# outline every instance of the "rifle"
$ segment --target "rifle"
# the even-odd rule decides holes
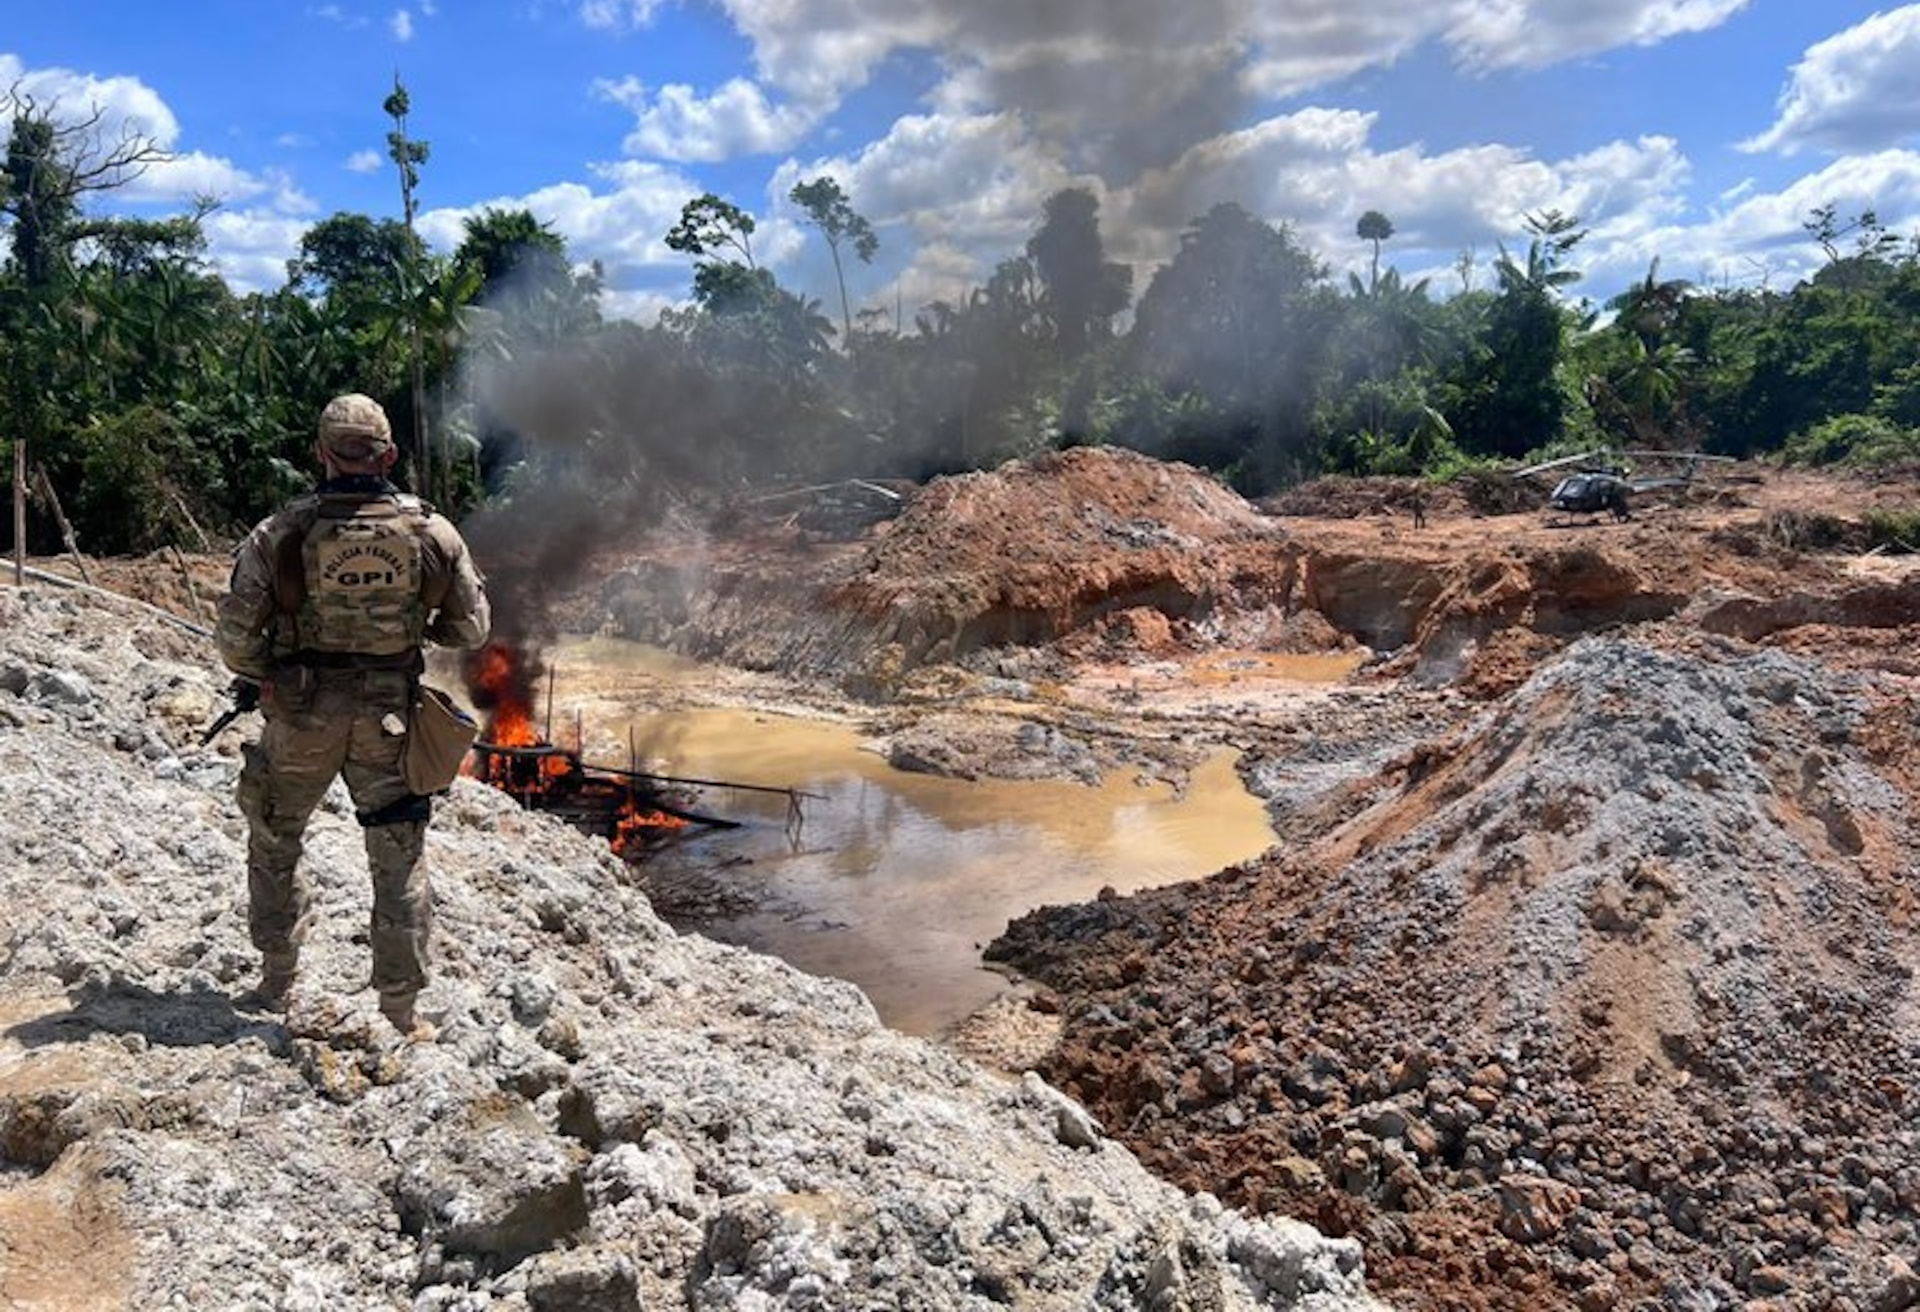
[[[260,685],[250,680],[236,678],[229,691],[233,704],[210,724],[199,740],[201,746],[207,745],[222,731],[242,715],[259,707]]]

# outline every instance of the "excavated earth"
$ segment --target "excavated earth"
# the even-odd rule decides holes
[[[928,485],[892,521],[836,539],[742,508],[717,520],[667,515],[646,536],[603,530],[592,552],[555,553],[523,531],[509,551],[478,535],[499,605],[526,635],[603,632],[654,642],[706,662],[701,677],[659,683],[657,701],[795,708],[856,723],[901,766],[966,776],[1084,776],[1089,764],[1173,780],[1224,744],[1270,810],[1278,842],[1265,856],[1196,883],[1032,912],[988,951],[1027,982],[948,1041],[983,1063],[1038,1070],[1161,1177],[1277,1223],[1294,1217],[1359,1245],[1372,1294],[1414,1309],[1811,1308],[1891,1312],[1920,1305],[1920,866],[1913,855],[1920,577],[1909,557],[1868,551],[1867,516],[1920,509],[1920,481],[1735,467],[1638,506],[1631,521],[1555,520],[1526,492],[1485,484],[1432,492],[1416,529],[1404,481],[1325,481],[1256,507],[1189,468],[1084,448]],[[186,614],[219,584],[220,561],[93,562],[96,581]],[[1167,1306],[1208,1305],[1182,1285]]]
[[[601,598],[618,627],[726,662],[811,677],[868,700],[876,737],[980,744],[948,755],[956,774],[1024,771],[1019,735],[986,726],[1039,720],[1094,744],[1112,765],[1174,774],[1207,744],[1235,744],[1282,840],[1266,857],[1195,884],[1035,912],[1012,925],[988,955],[1038,981],[1055,1042],[1036,1063],[1170,1180],[1362,1240],[1374,1290],[1410,1309],[1920,1307],[1920,1022],[1915,710],[1920,577],[1910,558],[1867,549],[1867,516],[1920,508],[1919,481],[1736,467],[1640,505],[1629,522],[1554,516],[1507,488],[1446,489],[1414,528],[1406,483],[1334,480],[1255,508],[1186,469],[1109,451],[1076,451],[933,485],[880,534],[849,545],[810,544],[804,569],[741,532],[701,553],[701,590],[655,587],[673,551],[609,572]],[[1354,662],[1338,688],[1303,688],[1285,658],[1317,653]]]

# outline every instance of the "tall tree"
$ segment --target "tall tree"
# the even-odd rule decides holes
[[[745,268],[756,269],[751,240],[757,224],[750,214],[713,193],[705,193],[684,204],[680,219],[664,238],[669,249],[693,256],[698,260],[719,259],[721,250],[731,249],[738,253]]]
[[[1377,289],[1379,278],[1379,263],[1382,243],[1393,235],[1395,229],[1389,218],[1379,211],[1369,210],[1361,215],[1356,225],[1356,233],[1361,239],[1369,241],[1372,245],[1371,269],[1368,289],[1370,295]]]
[[[1053,323],[1065,379],[1060,422],[1062,440],[1069,443],[1085,440],[1094,383],[1090,347],[1109,332],[1113,318],[1126,309],[1131,299],[1131,269],[1106,260],[1098,225],[1098,200],[1089,189],[1071,188],[1056,192],[1044,202],[1042,225],[1027,244],[1027,252],[1046,290],[1046,308]]]
[[[1289,228],[1271,226],[1236,204],[1226,201],[1190,223],[1172,260],[1157,272],[1141,298],[1128,342],[1128,357],[1139,372],[1167,394],[1187,403],[1172,435],[1175,454],[1234,471],[1243,491],[1261,491],[1305,470],[1315,383],[1330,336],[1321,300],[1325,276],[1324,265],[1295,240]]]
[[[300,239],[298,255],[288,262],[288,279],[293,288],[301,293],[354,299],[374,299],[391,294],[395,269],[421,259],[425,252],[403,222],[387,219],[373,219],[357,213],[339,212],[310,226]]]
[[[501,329],[508,339],[549,346],[582,335],[599,325],[599,269],[577,274],[571,267],[564,238],[526,209],[506,210],[488,208],[464,221],[464,237],[453,258],[456,265],[473,270],[478,283],[477,297],[485,307],[501,316]]]
[[[878,239],[867,219],[855,211],[836,180],[830,176],[795,185],[789,199],[802,207],[829,245],[842,307],[844,340],[852,340],[852,324],[841,250],[847,244],[862,263],[871,263],[878,249]]]
[[[1465,382],[1459,405],[1449,413],[1467,451],[1513,457],[1546,445],[1561,435],[1568,411],[1567,383],[1560,375],[1572,316],[1560,293],[1582,276],[1565,261],[1585,235],[1577,218],[1550,210],[1525,217],[1530,239],[1525,259],[1516,259],[1503,248],[1495,265],[1500,291],[1490,304],[1473,374]]]
[[[28,287],[46,290],[76,241],[95,234],[81,219],[85,198],[124,186],[172,156],[155,139],[127,126],[110,135],[104,110],[96,106],[78,117],[60,117],[58,103],[42,106],[16,88],[0,94],[0,112],[10,114],[12,121],[4,173],[0,181],[0,209],[10,220],[13,263]]]
[[[80,116],[60,116],[58,104],[39,105],[16,85],[0,95],[0,111],[11,118],[4,172],[0,172],[0,211],[8,218],[11,235],[10,284],[0,298],[0,356],[13,450],[13,517],[16,581],[22,581],[26,542],[26,485],[30,446],[46,442],[54,420],[47,382],[62,324],[51,303],[57,279],[69,271],[73,246],[89,234],[80,221],[85,198],[123,186],[170,155],[153,138],[126,126],[116,135],[106,131],[106,112],[96,105]]]
[[[410,138],[406,121],[410,110],[410,96],[396,73],[392,92],[384,99],[383,110],[395,124],[387,136],[389,155],[398,170],[402,200],[403,222],[408,239],[407,256],[397,270],[400,279],[399,298],[402,303],[415,303],[421,281],[414,229],[418,167],[429,158],[430,145]],[[426,496],[434,495],[433,466],[427,429],[424,375],[424,350],[421,325],[414,319],[409,328],[409,371],[414,468],[419,490]]]

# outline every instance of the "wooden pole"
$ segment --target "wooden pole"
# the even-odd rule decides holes
[[[181,574],[196,618],[204,623],[208,617],[195,585],[190,569],[184,555],[177,545],[170,544],[169,548],[174,562]]]
[[[77,538],[71,525],[64,514],[61,504],[44,466],[35,466],[34,475],[55,519],[66,551],[73,559],[84,582],[92,586],[92,581],[85,560],[77,545]]]
[[[24,577],[79,591],[129,606],[202,637],[210,638],[214,636],[212,629],[133,597],[69,578],[30,567],[24,567]]]
[[[165,489],[173,504],[187,526],[196,536],[202,553],[210,553],[212,549],[210,539],[191,513],[178,491],[169,485]]]

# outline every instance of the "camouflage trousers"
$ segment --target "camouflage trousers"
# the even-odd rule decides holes
[[[277,675],[262,691],[264,725],[258,744],[247,748],[238,787],[238,804],[248,823],[249,930],[253,946],[267,956],[296,952],[311,926],[311,883],[301,864],[307,823],[336,776],[343,777],[361,821],[373,892],[370,934],[373,987],[382,994],[410,996],[427,985],[433,890],[422,861],[430,801],[415,798],[402,778],[401,759],[412,677],[400,672],[308,670]]]

